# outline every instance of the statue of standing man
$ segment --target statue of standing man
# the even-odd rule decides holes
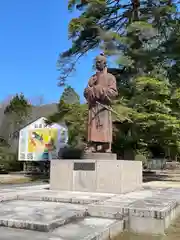
[[[88,103],[89,110],[88,127],[88,151],[93,152],[111,152],[112,136],[112,122],[110,106],[113,100],[118,94],[116,84],[116,78],[111,74],[107,72],[107,66],[106,57],[102,54],[96,57],[96,73],[90,78],[87,86],[84,91],[84,95]]]

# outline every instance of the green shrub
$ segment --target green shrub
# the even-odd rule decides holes
[[[22,163],[17,160],[18,159],[17,154],[4,151],[0,151],[0,172],[4,172],[17,171],[21,171],[22,169]]]
[[[59,153],[58,156],[59,159],[81,159],[83,158],[84,150],[85,149],[80,148],[68,147],[64,147],[66,148],[62,148]]]

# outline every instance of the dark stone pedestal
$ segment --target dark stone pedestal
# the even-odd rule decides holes
[[[117,160],[117,155],[113,153],[85,153],[83,157],[83,159],[87,159],[100,160]]]

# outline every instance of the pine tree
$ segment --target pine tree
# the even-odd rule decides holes
[[[63,101],[66,103],[72,104],[79,103],[80,103],[80,99],[79,96],[72,87],[69,86],[65,88],[62,94],[61,99]]]
[[[122,1],[112,0],[88,0],[86,1],[70,0],[68,6],[70,11],[79,11],[81,15],[77,18],[73,18],[69,24],[69,38],[72,39],[72,47],[66,51],[60,54],[60,57],[57,65],[60,72],[60,83],[62,84],[74,69],[77,61],[82,56],[90,50],[98,47],[102,47],[106,54],[118,56],[117,58],[121,57],[119,64],[132,65],[132,63],[138,65],[138,68],[141,68],[141,64],[135,62],[140,57],[146,59],[143,65],[145,65],[147,60],[144,45],[146,45],[146,51],[153,46],[153,50],[152,55],[156,54],[156,62],[158,62],[163,50],[159,46],[163,41],[167,39],[170,30],[177,20],[178,16],[176,16],[177,8],[177,1],[163,0],[165,1],[153,0],[132,0],[126,3]],[[122,53],[126,55],[129,50],[131,51],[133,56],[129,55],[122,61]],[[131,37],[131,42],[127,38]]]
[[[4,113],[7,117],[7,121],[9,122],[10,138],[13,137],[14,132],[19,130],[24,122],[26,121],[31,111],[31,106],[23,94],[16,94],[11,100],[10,102],[6,107],[4,111]]]

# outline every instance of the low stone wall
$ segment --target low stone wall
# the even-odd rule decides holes
[[[140,189],[142,185],[142,163],[139,161],[125,161],[121,160],[117,161],[107,160],[55,160],[51,161],[50,174],[50,188],[53,190],[57,190],[91,192],[119,193],[124,193],[129,192]]]

